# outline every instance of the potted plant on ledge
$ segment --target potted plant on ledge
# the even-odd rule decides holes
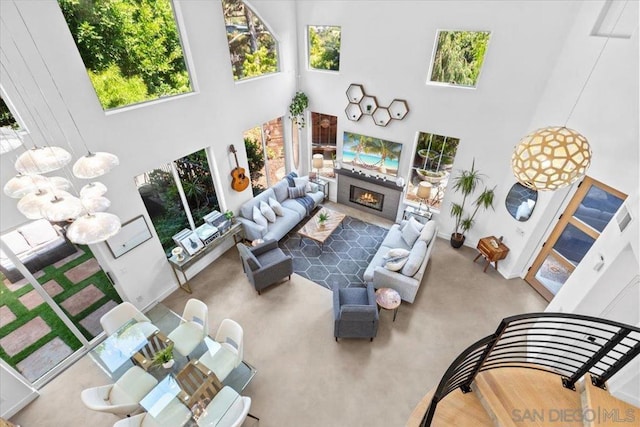
[[[167,347],[157,352],[153,357],[153,365],[162,365],[165,369],[169,369],[174,365],[175,361],[173,357],[173,352],[174,344],[170,343]]]
[[[472,203],[473,207],[472,213],[465,216],[465,210],[467,198],[472,196],[478,186],[482,184],[484,175],[479,172],[475,167],[475,159],[470,170],[463,170],[452,179],[453,185],[453,190],[462,194],[463,198],[461,203],[452,203],[450,212],[455,220],[455,228],[450,241],[452,247],[458,248],[463,245],[465,238],[465,233],[473,226],[475,216],[481,208],[484,209],[493,208],[493,204],[495,195],[495,187],[492,189],[485,188]]]

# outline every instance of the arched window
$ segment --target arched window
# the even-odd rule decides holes
[[[245,3],[239,0],[223,0],[222,4],[234,80],[240,80],[276,72],[278,71],[278,59],[277,42],[266,26]]]

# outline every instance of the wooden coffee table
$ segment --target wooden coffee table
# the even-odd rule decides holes
[[[321,251],[323,248],[323,244],[336,228],[341,225],[346,215],[326,208],[323,208],[315,215],[297,232],[300,236],[300,245],[304,237],[308,238],[320,243]],[[318,225],[318,215],[322,212],[326,212],[329,216],[322,227]]]
[[[394,310],[393,321],[395,322],[398,309],[401,303],[401,298],[399,294],[396,290],[389,288],[380,288],[375,291],[376,297],[376,301],[379,307],[383,309],[390,310]]]

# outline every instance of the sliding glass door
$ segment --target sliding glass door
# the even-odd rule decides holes
[[[625,200],[626,195],[608,186],[586,176],[564,212],[560,217],[557,224],[525,277],[526,281],[544,297],[549,301],[555,296],[587,253],[601,233]]]
[[[88,346],[89,342],[103,331],[99,321],[101,316],[122,300],[109,279],[87,246],[76,246],[65,239],[59,229],[44,220],[35,220],[1,235],[2,247],[0,274],[0,357],[29,381],[37,387],[56,371],[78,350]],[[28,271],[26,277],[17,265],[22,264]]]

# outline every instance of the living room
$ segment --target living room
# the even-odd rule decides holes
[[[527,222],[518,222],[505,210],[504,201],[515,180],[510,167],[511,154],[518,141],[537,128],[564,124],[588,137],[594,155],[587,175],[627,195],[625,203],[632,221],[623,233],[613,222],[604,230],[556,296],[543,310],[601,316],[638,273],[638,31],[632,19],[628,38],[609,38],[590,35],[607,2],[375,2],[375,8],[365,2],[273,1],[247,3],[277,39],[279,71],[256,78],[234,81],[221,2],[178,2],[174,5],[193,90],[189,93],[105,111],[101,105],[57,2],[2,1],[2,96],[11,102],[12,110],[33,133],[31,145],[48,142],[37,129],[53,134],[80,155],[87,150],[112,152],[120,158],[120,166],[99,179],[110,189],[111,211],[124,222],[142,215],[153,225],[133,178],[204,148],[207,152],[220,210],[235,212],[254,196],[250,188],[240,192],[231,189],[231,172],[237,165],[228,145],[236,145],[238,165],[246,167],[249,159],[242,140],[245,131],[280,117],[284,128],[286,172],[312,173],[311,112],[337,117],[337,162],[341,161],[344,132],[402,143],[397,175],[386,178],[409,180],[419,132],[459,138],[452,172],[476,166],[497,195],[494,208],[479,213],[461,251],[434,249],[431,270],[443,253],[471,265],[479,238],[500,235],[511,251],[487,277],[500,281],[521,280],[577,188],[578,183],[556,191],[540,191],[534,212]],[[153,237],[116,259],[105,243],[90,246],[95,256],[112,280],[120,296],[144,310],[163,300],[178,313],[182,308],[181,291],[154,227],[148,227]],[[487,31],[491,33],[482,68],[475,88],[428,83],[438,30]],[[349,102],[346,94],[351,84],[359,84],[384,107],[396,99],[406,100],[409,110],[405,117],[381,127],[365,116],[354,122],[344,114]],[[313,70],[307,66],[308,25],[329,25],[341,28],[340,63],[338,72]],[[232,241],[213,250],[189,271],[195,295],[205,296],[208,287],[215,287],[214,294],[231,292],[220,282],[205,283],[205,279],[228,271],[238,258]],[[455,224],[448,207],[459,198],[448,188],[431,221],[437,221],[440,247],[447,244]],[[298,131],[289,118],[288,105],[298,89],[308,95],[307,126]],[[2,194],[1,219],[2,234],[27,222],[12,200]],[[401,304],[397,320],[423,309],[433,272],[428,270],[414,305]],[[274,310],[278,304],[270,294],[282,296],[287,284],[250,300],[263,310]],[[13,155],[0,158],[3,184],[15,175]],[[629,16],[637,16],[637,2],[627,3],[617,28],[622,29]],[[336,204],[339,177],[328,179],[329,200]],[[299,138],[299,164],[295,167],[293,150],[287,150],[295,133]],[[227,300],[241,306],[251,287],[246,283],[245,289]],[[396,218],[385,223],[387,228],[401,219],[406,203],[404,197],[398,204]],[[616,313],[621,321],[633,321],[634,313]],[[498,323],[492,320],[483,330],[489,334]],[[368,346],[369,342],[345,342],[349,346]],[[484,334],[466,337],[469,345]],[[232,275],[242,281],[238,264]],[[593,270],[602,257],[604,269]],[[423,384],[424,394],[435,384]],[[334,345],[330,331],[326,345]],[[266,324],[258,330],[271,333]],[[440,280],[459,280],[443,275]]]

